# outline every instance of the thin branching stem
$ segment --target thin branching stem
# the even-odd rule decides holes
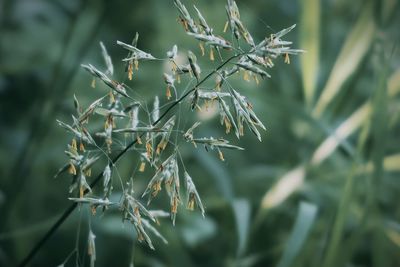
[[[193,92],[202,84],[206,81],[214,74],[219,70],[225,66],[227,64],[234,59],[244,55],[244,53],[240,54],[239,54],[232,56],[225,61],[201,80],[197,82],[195,86],[184,94],[178,99],[171,104],[164,113],[160,116],[158,120],[154,122],[153,126],[155,125],[165,117],[168,113],[171,110],[178,104],[182,101],[189,95]]]
[[[67,219],[76,208],[79,203],[75,202],[71,204],[54,224],[46,233],[36,244],[32,249],[28,255],[24,258],[18,266],[20,267],[27,266],[30,261],[31,261],[41,248],[47,241],[58,229]],[[173,102],[164,112],[157,120],[152,123],[152,126],[154,126],[158,123],[175,107],[180,103],[202,84],[210,78],[215,73],[226,65],[234,59],[244,55],[245,54],[239,54],[232,56],[225,61],[214,70],[204,77],[204,78],[197,82],[195,86],[184,94],[178,99]],[[138,139],[135,139],[113,158],[111,162],[112,165],[116,164],[121,157],[127,152],[137,143]],[[103,177],[103,172],[100,172],[90,185],[90,188],[94,188]],[[84,192],[84,196],[90,191],[87,189]],[[140,138],[144,136],[145,133],[142,133]]]

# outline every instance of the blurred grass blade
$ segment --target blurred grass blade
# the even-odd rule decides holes
[[[400,171],[400,154],[393,154],[395,155],[386,156],[383,161],[383,166],[385,171],[388,172],[392,171],[392,172],[396,171]]]
[[[390,240],[396,245],[400,248],[400,224],[394,221],[387,221],[385,227],[385,231],[386,235],[388,238]]]
[[[317,81],[319,66],[319,53],[320,31],[320,0],[300,0],[301,6],[300,38],[300,47],[307,52],[300,56],[302,73],[304,95],[307,106],[309,107],[313,104]]]
[[[380,0],[381,8],[381,15],[380,13],[381,18],[381,22],[385,25],[390,19],[395,12],[394,12],[396,9],[396,4],[397,6],[399,1],[395,0],[382,0],[381,2]]]
[[[323,113],[327,107],[339,92],[343,85],[347,80],[357,69],[360,63],[368,51],[372,43],[376,29],[373,18],[373,8],[372,1],[368,1],[365,5],[363,10],[358,19],[354,27],[348,36],[343,46],[332,70],[325,87],[320,96],[313,111],[313,116],[319,118]]]
[[[386,234],[389,239],[397,246],[400,248],[400,233],[397,232],[392,229],[388,229],[387,231],[386,229]]]
[[[357,154],[353,162],[351,170],[346,180],[340,200],[335,220],[332,229],[331,237],[327,247],[326,254],[322,266],[327,267],[337,266],[339,260],[343,249],[340,245],[343,240],[346,222],[353,195],[357,170],[361,162],[365,144],[371,130],[373,141],[372,156],[374,167],[372,186],[370,186],[369,199],[372,200],[372,204],[368,219],[375,222],[373,225],[372,244],[373,250],[372,256],[373,266],[388,266],[385,263],[383,248],[379,247],[382,243],[382,237],[381,224],[375,224],[381,220],[377,220],[378,215],[377,210],[377,194],[376,189],[379,183],[378,178],[382,176],[384,149],[383,139],[386,138],[387,128],[386,120],[382,117],[386,117],[387,83],[388,74],[386,66],[380,71],[377,84],[374,90],[373,100],[371,105],[372,109],[372,116],[371,120],[365,120],[363,130],[358,137]]]
[[[320,144],[314,152],[310,163],[315,166],[320,164],[330,156],[342,142],[362,126],[365,121],[369,119],[372,113],[372,106],[371,101],[367,101],[351,115],[328,137]],[[301,166],[291,170],[281,177],[273,188],[270,189],[264,196],[262,200],[261,209],[269,209],[278,205],[284,201],[292,194],[302,186],[305,174],[305,167]],[[387,85],[388,97],[394,97],[400,93],[400,68],[389,77]],[[399,159],[393,157],[385,158],[384,164],[385,168],[396,170],[400,165],[396,165]]]
[[[311,161],[311,165],[317,165],[321,164],[324,160],[328,158],[344,140],[356,131],[371,114],[371,110],[372,111],[370,102],[367,102],[358,109],[348,118],[337,127],[333,133],[320,144],[314,152]]]
[[[378,83],[374,91],[373,100],[373,110],[371,127],[372,145],[371,158],[374,168],[371,181],[371,185],[369,193],[372,203],[369,219],[374,222],[372,232],[372,261],[374,266],[388,266],[390,264],[386,256],[386,251],[385,240],[382,229],[382,211],[380,207],[379,190],[383,184],[384,172],[384,158],[386,150],[388,135],[388,96],[387,87],[389,64],[385,59],[378,70],[377,66],[377,72],[379,69]],[[385,58],[383,51],[381,58]]]
[[[400,69],[398,69],[389,77],[388,82],[388,93],[389,97],[392,97],[396,95],[400,92]]]
[[[372,159],[374,167],[374,175],[376,179],[379,179],[382,175],[384,164],[385,145],[388,131],[387,132],[388,120],[387,122],[388,114],[388,109],[387,78],[388,78],[387,71],[387,66],[380,75],[378,87],[376,88],[373,101],[372,132],[372,138],[374,143],[372,153]]]
[[[395,155],[386,156],[383,160],[383,168],[385,172],[399,172],[400,170],[400,154],[393,154]],[[360,167],[359,172],[362,173],[370,173],[374,171],[374,166],[372,162],[368,162],[365,166]]]
[[[237,257],[240,258],[243,254],[245,252],[248,234],[249,230],[250,218],[250,205],[247,199],[236,199],[235,201],[234,199],[232,206],[235,217],[236,227],[238,238]]]
[[[311,165],[319,165],[333,153],[340,144],[342,142],[362,126],[363,122],[371,116],[372,110],[372,105],[370,101],[367,101],[347,119],[328,137],[320,144],[314,152],[311,161]],[[264,196],[261,203],[261,209],[266,210],[274,207],[285,201],[286,199],[303,185],[305,174],[305,166],[301,166],[291,170],[281,177],[278,181]],[[400,69],[399,69],[393,73],[388,80],[387,87],[389,97],[395,97],[400,91]],[[397,166],[398,159],[393,156],[385,158],[384,167],[393,170],[397,170]]]
[[[290,195],[299,188],[303,184],[305,176],[305,167],[302,165],[285,174],[285,175],[278,179],[277,183],[266,193],[262,200],[261,204],[261,208],[265,210],[272,208],[280,204]]]
[[[372,105],[370,101],[368,101],[359,108],[343,122],[340,125],[331,135],[320,144],[313,154],[311,161],[311,164],[316,165],[320,164],[334,152],[341,142],[342,142],[349,136],[355,132],[362,125],[363,121],[367,120],[372,114]],[[400,91],[400,70],[398,70],[392,74],[388,80],[387,88],[389,97],[393,97],[397,95]]]
[[[318,209],[316,205],[308,202],[300,202],[298,214],[293,229],[287,242],[285,250],[277,266],[280,267],[287,267],[292,266],[294,261],[296,257],[299,253],[304,244],[315,221]]]
[[[354,161],[350,172],[345,182],[344,188],[343,188],[334,222],[332,228],[326,231],[330,232],[331,236],[327,246],[326,253],[323,262],[322,267],[330,267],[337,266],[336,264],[339,258],[340,253],[340,244],[342,241],[342,236],[350,204],[351,204],[351,198],[353,194],[353,190],[355,182],[356,168],[358,162]],[[365,130],[368,127],[364,127]]]

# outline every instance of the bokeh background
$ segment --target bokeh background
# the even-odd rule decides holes
[[[188,212],[181,206],[175,228],[166,218],[157,229],[169,240],[168,246],[154,238],[155,252],[137,242],[134,229],[122,223],[119,212],[108,212],[91,217],[84,206],[74,213],[31,260],[31,266],[56,266],[63,263],[70,253],[77,249],[82,266],[88,266],[87,237],[89,220],[96,236],[97,266],[129,266],[133,258],[134,266],[280,266],[400,266],[400,141],[400,56],[400,8],[397,0],[318,0],[280,1],[238,0],[242,18],[257,41],[295,23],[297,27],[285,38],[293,41],[295,47],[307,50],[306,54],[292,58],[289,66],[278,60],[270,73],[272,77],[259,85],[236,78],[234,84],[252,102],[256,112],[267,127],[261,144],[248,130],[245,137],[239,141],[229,138],[247,150],[227,152],[223,163],[216,155],[188,145],[182,147],[182,155],[206,206],[206,218],[202,218],[199,212]],[[80,66],[82,62],[104,67],[99,41],[103,41],[113,59],[116,79],[125,79],[121,60],[127,53],[116,45],[116,40],[130,42],[136,31],[140,33],[139,47],[156,55],[162,55],[176,43],[183,51],[190,49],[199,54],[198,44],[186,35],[177,21],[177,12],[172,1],[140,0],[133,1],[55,0],[1,0],[0,5],[0,266],[12,266],[20,262],[70,204],[67,198],[70,179],[67,175],[53,180],[54,175],[67,159],[64,152],[71,136],[56,125],[56,119],[68,121],[73,110],[73,93],[84,103],[90,103],[99,92],[90,87],[91,79]],[[151,103],[155,94],[163,95],[166,90],[161,77],[165,67],[162,63],[143,63],[130,85]],[[185,5],[196,4],[217,33],[221,33],[225,22],[225,1],[200,1],[186,0]],[[184,111],[186,117],[204,120],[199,135],[226,136],[218,118]],[[138,158],[127,156],[119,165],[121,176],[129,178]],[[151,176],[150,172],[134,178],[139,188],[145,186]],[[214,67],[204,58],[199,58],[203,71]],[[77,266],[75,253],[64,266]],[[159,202],[157,207],[167,209],[166,203]]]

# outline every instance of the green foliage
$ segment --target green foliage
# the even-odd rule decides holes
[[[129,266],[132,257],[135,266],[327,266],[399,266],[400,212],[398,206],[400,159],[399,126],[400,108],[399,31],[400,5],[396,0],[368,1],[238,1],[241,22],[232,33],[222,34],[227,14],[220,1],[182,1],[195,23],[202,16],[205,32],[213,26],[216,39],[194,33],[189,37],[176,21],[177,13],[172,1],[70,1],[4,1],[0,8],[0,132],[0,213],[0,266],[12,266],[21,261],[68,205],[69,197],[78,202],[98,202],[97,214],[93,217],[86,204],[82,204],[36,255],[32,262],[34,266],[55,266],[64,262],[66,266]],[[134,172],[134,201],[124,194],[126,201],[136,206],[154,172],[148,164],[143,173],[138,171],[142,162],[137,160],[137,152],[129,150],[118,162],[118,174],[103,153],[90,156],[102,156],[92,167],[93,176],[86,179],[89,186],[97,173],[102,174],[101,181],[89,196],[68,195],[69,176],[62,174],[56,179],[51,179],[67,158],[62,152],[73,136],[57,125],[56,120],[72,125],[71,114],[77,114],[72,99],[84,110],[96,99],[104,97],[103,107],[97,108],[90,132],[100,131],[109,112],[106,91],[112,88],[97,79],[95,89],[90,88],[91,78],[79,65],[93,66],[107,76],[129,86],[125,90],[128,96],[147,106],[148,113],[140,111],[140,120],[146,119],[146,124],[136,125],[149,132],[155,94],[159,96],[160,117],[164,103],[176,100],[174,92],[191,80],[183,75],[181,84],[168,77],[170,66],[162,61],[141,62],[139,71],[133,71],[132,82],[124,71],[130,62],[116,63],[119,59],[132,57],[130,52],[116,44],[116,39],[150,53],[154,58],[165,58],[168,49],[173,55],[175,43],[184,56],[189,52],[182,48],[190,48],[201,70],[200,79],[220,64],[218,51],[214,48],[214,63],[198,47],[199,41],[222,45],[220,51],[225,60],[230,55],[220,37],[236,47],[235,35],[241,36],[240,47],[244,49],[281,29],[297,23],[299,28],[286,36],[307,52],[291,60],[291,65],[283,66],[284,59],[276,61],[276,67],[267,71],[272,79],[244,81],[242,75],[233,75],[228,83],[252,103],[254,113],[268,131],[260,131],[261,143],[250,133],[238,141],[235,135],[240,132],[234,107],[224,94],[218,95],[216,105],[203,106],[205,91],[199,91],[199,105],[203,111],[190,112],[191,101],[177,105],[176,113],[186,114],[178,123],[183,142],[179,149],[189,175],[201,200],[205,213],[180,210],[174,227],[165,217],[170,202],[168,196],[160,193],[151,203],[149,212],[158,212],[142,223],[156,251],[137,243],[138,235],[134,225],[121,222],[121,212],[116,208],[123,192],[118,175],[128,182]],[[225,162],[186,141],[215,142],[219,137],[246,150],[242,151],[223,150]],[[220,109],[232,122],[230,135],[220,124]],[[104,50],[105,46],[114,64],[113,71],[100,55]],[[187,138],[183,136],[196,120],[202,122]],[[128,144],[123,138],[126,133],[116,133],[123,142],[112,144],[121,148]],[[135,32],[141,33],[136,43],[130,39]],[[165,90],[169,85],[172,99],[166,99]],[[109,193],[108,203],[98,197]],[[151,224],[151,217],[158,217],[159,224]],[[100,206],[110,206],[103,216]],[[214,77],[203,87],[215,85]],[[137,107],[133,102],[127,114]],[[182,185],[186,183],[182,167]],[[130,187],[123,184],[127,194]],[[176,131],[171,134],[174,143]]]

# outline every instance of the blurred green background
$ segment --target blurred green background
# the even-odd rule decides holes
[[[291,58],[291,66],[278,61],[270,73],[272,77],[259,85],[236,78],[234,84],[252,103],[256,112],[267,127],[262,144],[249,132],[240,141],[227,137],[247,150],[226,152],[224,163],[215,155],[189,145],[182,147],[182,155],[206,207],[206,216],[180,208],[175,228],[167,218],[161,221],[160,231],[169,241],[168,246],[153,238],[157,250],[153,251],[138,243],[132,226],[122,225],[119,212],[112,211],[89,218],[85,206],[76,211],[35,256],[31,266],[58,266],[77,247],[84,266],[88,266],[87,247],[88,219],[96,236],[97,266],[129,266],[133,255],[135,266],[377,266],[400,266],[400,141],[400,48],[400,6],[397,0],[365,1],[324,0],[272,1],[237,1],[243,20],[257,41],[293,24],[298,26],[285,38],[294,42],[294,47],[307,50],[306,54]],[[73,93],[86,105],[94,100],[98,92],[90,86],[91,79],[79,64],[84,63],[104,66],[98,41],[103,41],[113,59],[116,80],[125,80],[124,66],[120,61],[127,53],[115,44],[117,39],[129,43],[136,31],[140,33],[139,47],[160,57],[175,44],[184,51],[190,49],[200,54],[197,42],[187,36],[177,21],[177,12],[172,1],[140,0],[135,1],[53,0],[1,0],[0,8],[0,266],[13,266],[21,260],[70,204],[67,199],[70,177],[52,178],[67,159],[63,151],[72,136],[56,125],[56,118],[68,122],[73,111]],[[129,84],[151,103],[155,94],[164,95],[165,89],[162,79],[163,63],[142,63],[139,72]],[[216,32],[221,33],[225,22],[225,1],[189,1],[183,1],[192,12],[191,5],[196,4]],[[199,136],[226,136],[217,116],[203,122]],[[128,179],[136,165],[136,158],[127,155],[119,164],[120,175]],[[152,173],[146,173],[134,178],[143,189]],[[213,68],[207,60],[199,58],[204,73]],[[75,266],[75,254],[65,266]],[[161,200],[155,207],[169,209]]]

